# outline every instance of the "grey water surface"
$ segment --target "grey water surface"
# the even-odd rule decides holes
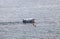
[[[0,0],[0,39],[60,39],[60,0]],[[35,25],[36,23],[36,27],[35,27],[31,24],[23,24],[22,21],[24,19],[27,18],[32,18],[37,19],[34,21],[36,21]]]

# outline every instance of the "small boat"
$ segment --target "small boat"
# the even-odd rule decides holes
[[[35,19],[33,18],[25,18],[27,19],[23,19],[23,22],[24,24],[29,23],[34,24],[32,25],[36,27],[35,23]]]
[[[35,23],[35,19],[31,18],[27,18],[29,19],[23,19],[23,23]]]

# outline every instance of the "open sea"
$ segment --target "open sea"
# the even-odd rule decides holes
[[[0,39],[60,39],[60,0],[0,0]],[[34,18],[36,23],[35,22],[36,27],[35,27],[31,24],[24,24],[23,25],[22,20],[26,18]]]

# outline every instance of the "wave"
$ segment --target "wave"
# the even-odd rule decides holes
[[[0,25],[10,25],[21,24],[23,22],[0,22]]]

